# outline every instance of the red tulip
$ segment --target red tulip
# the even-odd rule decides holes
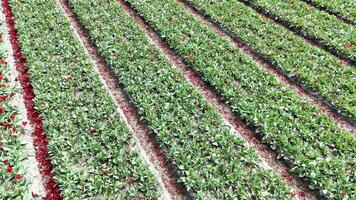
[[[11,128],[11,124],[7,123],[7,125],[6,123],[4,127],[7,129],[10,129]]]
[[[14,178],[18,180],[21,179],[21,175],[20,174],[16,174]]]
[[[6,99],[7,97],[3,95],[1,96],[0,97],[0,101],[6,101]]]
[[[12,121],[13,120],[15,119],[15,115],[14,114],[10,114],[9,117]]]
[[[11,173],[13,169],[12,166],[8,166],[6,169],[7,174],[8,173]]]

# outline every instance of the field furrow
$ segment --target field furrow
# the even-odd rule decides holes
[[[195,6],[207,15],[212,20],[220,24],[223,29],[231,35],[247,45],[252,49],[255,54],[259,55],[267,61],[278,70],[282,72],[288,77],[312,91],[318,94],[318,96],[328,102],[335,107],[345,116],[354,122],[356,117],[355,96],[355,88],[356,72],[355,68],[345,65],[343,62],[323,51],[306,43],[285,29],[264,18],[250,8],[241,3],[234,1],[219,1],[189,0],[189,3]]]
[[[278,153],[265,144],[261,143],[261,137],[255,133],[253,128],[247,126],[239,117],[235,115],[231,108],[227,105],[218,93],[211,87],[204,82],[198,73],[184,63],[183,59],[174,53],[174,52],[159,36],[135,11],[131,9],[128,3],[120,0],[119,2],[127,13],[136,21],[145,32],[146,36],[158,47],[168,60],[174,64],[174,66],[181,70],[188,82],[202,94],[209,103],[216,107],[225,122],[236,135],[243,138],[249,146],[253,147],[257,152],[262,161],[261,165],[270,168],[285,181],[292,190],[293,196],[298,199],[317,199],[316,193],[308,188],[303,180],[296,176],[291,172],[288,164],[279,159]]]
[[[258,199],[264,200],[277,199],[313,200],[322,199],[351,200],[356,198],[356,4],[351,0],[123,0],[0,0],[0,199],[43,199],[50,200],[73,199]]]
[[[356,23],[356,5],[354,1],[352,0],[302,0],[324,11],[337,16],[344,20],[348,23],[355,25]]]
[[[39,151],[36,151],[33,138],[34,128],[29,119],[25,104],[24,96],[20,81],[21,74],[16,68],[16,62],[14,56],[14,52],[11,43],[11,38],[9,34],[9,28],[6,23],[6,17],[3,11],[3,9],[1,6],[0,20],[3,22],[1,26],[2,32],[2,49],[6,54],[6,60],[8,67],[7,72],[9,76],[5,78],[10,82],[6,85],[11,87],[13,91],[10,96],[10,106],[16,109],[16,118],[18,123],[21,122],[22,127],[15,128],[22,133],[18,135],[18,140],[22,147],[22,152],[16,152],[16,155],[23,156],[21,159],[21,164],[25,171],[22,175],[16,177],[24,180],[28,183],[26,190],[21,193],[22,198],[26,199],[30,197],[44,197],[45,193],[44,182],[40,173],[38,158],[36,160],[36,156]]]
[[[28,190],[29,181],[25,179],[26,169],[22,162],[26,158],[27,153],[21,139],[24,129],[24,125],[27,125],[27,121],[23,121],[19,114],[18,108],[13,102],[18,89],[14,83],[15,81],[7,58],[9,57],[9,51],[5,45],[4,38],[4,27],[6,23],[3,18],[1,18],[0,25],[0,199],[26,198],[30,196],[30,192]]]
[[[352,25],[343,23],[334,16],[318,10],[304,2],[297,0],[254,0],[250,1],[246,0],[240,0],[250,6],[259,12],[264,14],[296,33],[310,40],[314,41],[326,50],[339,56],[343,59],[349,60],[355,64],[356,59],[356,28]]]
[[[53,174],[61,192],[61,197],[48,193],[46,199],[53,199],[63,198],[68,199],[83,198],[115,198],[119,199],[142,198],[153,199],[158,197],[156,185],[154,176],[139,158],[130,132],[117,112],[117,108],[104,88],[79,42],[74,35],[67,20],[55,1],[31,1],[11,0],[10,4],[14,14],[15,26],[18,31],[22,54],[26,62],[20,62],[28,68],[28,77],[33,87],[33,101],[41,116],[37,117],[43,121],[43,126],[39,131],[41,136],[44,132],[48,138],[48,149],[53,167]]]
[[[355,173],[351,171],[355,166],[355,142],[351,134],[338,128],[335,123],[316,107],[304,101],[291,91],[278,82],[274,76],[267,73],[249,57],[236,48],[225,39],[213,32],[210,27],[201,22],[174,0],[166,1],[164,5],[157,0],[143,1],[139,2],[128,0],[131,5],[153,28],[184,61],[188,65],[200,74],[204,81],[221,94],[235,112],[250,125],[256,127],[256,132],[263,137],[263,141],[278,151],[283,158],[293,166],[292,170],[299,176],[309,180],[309,187],[317,190],[326,197],[339,199],[346,196],[352,199],[354,194],[353,183],[355,179]],[[209,7],[218,9],[217,5],[209,4],[203,4]],[[236,11],[229,10],[225,15]]]
[[[18,37],[18,33],[14,25],[14,16],[8,0],[3,0],[1,3],[5,17],[8,29],[9,38],[12,49],[13,59],[18,75],[17,79],[19,80],[22,88],[23,102],[27,112],[27,117],[32,127],[33,145],[36,150],[36,158],[38,162],[39,169],[42,176],[42,180],[44,188],[46,189],[44,198],[51,199],[60,199],[59,189],[56,184],[56,180],[54,178],[52,173],[53,167],[48,149],[47,147],[48,143],[48,139],[43,130],[43,121],[41,117],[39,112],[35,106],[34,100],[35,94],[31,83],[29,77],[28,69],[25,65],[25,59],[22,54],[20,45]]]
[[[243,141],[232,133],[217,112],[186,80],[183,74],[170,63],[159,50],[151,43],[137,24],[123,10],[115,1],[109,2],[104,0],[96,1],[72,0],[71,5],[92,38],[101,54],[112,68],[118,79],[125,88],[146,123],[161,144],[161,148],[165,151],[168,157],[177,168],[179,179],[191,194],[193,198],[201,199],[212,198],[226,198],[287,199],[291,198],[289,189],[283,184],[278,176],[260,166],[260,161],[253,149],[247,147]]]
[[[94,69],[100,76],[100,78],[105,87],[109,92],[112,98],[120,109],[119,112],[129,126],[129,127],[133,134],[133,137],[137,140],[139,153],[149,166],[150,170],[155,174],[160,187],[159,189],[161,194],[160,198],[165,199],[191,199],[190,195],[182,184],[178,182],[177,172],[174,167],[169,161],[160,148],[160,145],[146,124],[142,121],[137,109],[130,101],[130,97],[124,89],[115,75],[113,71],[100,54],[85,28],[80,21],[78,17],[67,0],[59,0],[58,3],[63,10],[71,24],[71,25],[77,36],[80,40],[87,53],[90,57],[94,65]]]
[[[282,71],[274,67],[270,62],[260,55],[255,53],[253,49],[234,36],[228,31],[215,22],[206,17],[203,13],[195,8],[184,2],[178,0],[178,4],[179,3],[197,18],[205,24],[207,25],[216,33],[227,40],[236,47],[243,51],[247,55],[251,57],[259,65],[261,65],[266,72],[274,75],[277,79],[277,80],[283,84],[291,90],[297,93],[299,97],[303,98],[303,99],[321,109],[327,116],[335,121],[339,127],[348,131],[351,133],[356,134],[356,129],[354,128],[356,125],[356,121],[340,113],[338,108],[332,105],[322,97],[321,99],[319,94],[312,91],[303,85],[297,80],[293,78],[288,77],[288,75]]]

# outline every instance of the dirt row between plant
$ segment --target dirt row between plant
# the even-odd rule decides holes
[[[26,61],[22,54],[17,32],[14,26],[14,17],[10,6],[8,0],[2,0],[2,7],[5,15],[6,21],[8,27],[10,43],[12,47],[12,55],[14,59],[14,63],[18,72],[18,79],[22,87],[23,93],[23,101],[27,111],[27,117],[32,128],[32,133],[33,145],[35,148],[37,161],[39,165],[40,173],[42,177],[42,181],[37,180],[35,181],[43,182],[46,193],[44,199],[61,199],[59,189],[56,184],[56,181],[53,176],[52,171],[53,168],[48,150],[47,148],[48,140],[44,132],[43,122],[39,112],[36,108],[34,101],[35,96],[31,82],[26,65]],[[40,191],[41,189],[37,190]]]
[[[177,182],[177,174],[175,168],[163,153],[159,146],[159,142],[151,131],[147,128],[147,124],[140,119],[137,109],[130,101],[130,96],[124,90],[122,85],[118,79],[114,74],[111,68],[100,55],[94,43],[90,38],[84,26],[83,26],[67,0],[57,0],[58,4],[62,9],[71,24],[72,28],[94,65],[94,69],[98,74],[103,84],[111,96],[118,108],[118,111],[131,131],[138,145],[140,155],[155,175],[160,186],[161,190],[162,198],[167,199],[190,199],[190,195],[184,187],[183,185]]]
[[[290,172],[289,165],[286,163],[277,159],[277,153],[268,146],[261,143],[262,139],[254,131],[254,127],[249,127],[236,115],[232,111],[224,102],[219,94],[209,85],[203,81],[200,75],[186,64],[181,57],[179,57],[149,25],[139,14],[135,12],[129,4],[123,0],[117,0],[123,7],[126,12],[141,26],[148,38],[158,47],[168,60],[172,62],[174,66],[181,70],[188,82],[200,92],[205,98],[211,104],[219,111],[220,115],[235,135],[244,139],[247,143],[247,144],[255,149],[262,161],[260,167],[270,168],[274,171],[292,188],[296,198],[299,199],[317,199],[317,195],[306,186],[305,185],[304,180],[301,180]]]
[[[317,93],[302,84],[297,78],[288,76],[287,73],[269,61],[263,56],[258,53],[231,32],[200,11],[188,2],[184,0],[177,0],[178,4],[179,3],[192,13],[196,17],[209,26],[218,34],[223,37],[230,41],[234,46],[242,50],[244,53],[248,55],[264,68],[266,72],[273,74],[281,82],[286,86],[297,93],[300,97],[304,99],[310,103],[320,108],[325,114],[336,122],[339,127],[346,130],[351,133],[356,134],[356,122],[354,119],[345,116],[340,113],[338,108],[332,105]]]
[[[191,196],[183,185],[179,183],[175,168],[160,148],[156,137],[147,127],[147,123],[141,120],[137,110],[130,101],[130,97],[125,91],[123,86],[113,72],[111,68],[100,55],[94,43],[90,38],[87,31],[71,8],[67,0],[56,0],[70,22],[72,28],[94,65],[94,69],[98,74],[101,81],[118,107],[118,111],[133,134],[141,157],[146,163],[155,175],[160,186],[162,198],[167,199],[190,199]],[[255,128],[247,126],[224,102],[221,97],[211,86],[204,82],[198,73],[185,64],[182,58],[178,56],[148,24],[145,20],[141,17],[123,0],[117,0],[124,9],[141,27],[152,43],[159,48],[168,60],[184,74],[188,82],[194,87],[217,109],[227,125],[231,128],[231,132],[244,139],[249,145],[255,149],[262,161],[259,166],[274,170],[292,189],[296,199],[316,199],[321,198],[316,192],[308,188],[306,182],[290,172],[290,164],[277,158],[278,154],[267,145],[262,144],[262,138],[255,133]],[[33,129],[28,131],[28,135],[32,130],[33,144],[36,148],[36,157],[39,163],[42,180],[39,180],[38,175],[34,175],[38,186],[38,181],[43,182],[46,193],[46,199],[61,199],[58,188],[52,173],[52,166],[47,148],[48,140],[44,135],[43,124],[39,112],[35,109],[34,100],[35,96],[29,78],[25,64],[25,60],[22,56],[11,10],[7,0],[3,0],[2,4],[6,16],[6,20],[9,30],[10,41],[13,51],[14,63],[20,76],[19,80],[23,89],[23,97],[29,121]],[[228,39],[232,43],[254,59],[268,72],[273,74],[283,83],[293,90],[297,92],[299,96],[317,106],[338,123],[339,126],[355,134],[355,121],[350,121],[337,112],[337,109],[322,99],[315,93],[304,87],[296,80],[292,80],[282,71],[264,59],[231,33],[220,26],[183,0],[177,0],[187,9],[221,36]],[[39,188],[38,193],[44,196],[43,189]],[[33,160],[34,156],[27,158]],[[309,43],[308,39],[303,38]]]
[[[24,102],[24,97],[21,89],[14,94],[11,104],[15,107],[17,107],[18,115],[25,124],[24,129],[20,138],[21,143],[25,145],[26,159],[21,162],[23,166],[26,166],[26,172],[24,176],[29,182],[28,188],[30,192],[33,196],[45,197],[45,191],[41,175],[40,174],[38,163],[36,159],[36,151],[33,142],[32,134],[34,130],[31,124],[27,124],[28,121],[26,108]],[[9,30],[7,26],[4,25],[0,27],[3,29],[3,39],[5,47],[8,53],[6,60],[10,67],[9,73],[11,73],[10,77],[10,81],[11,87],[19,88],[21,87],[17,80],[20,73],[16,69],[16,64],[13,55],[13,51],[10,42]],[[0,17],[1,21],[5,21],[5,17],[2,6],[0,8]]]

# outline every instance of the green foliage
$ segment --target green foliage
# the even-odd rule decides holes
[[[276,80],[274,76],[265,72],[262,67],[256,64],[253,60],[231,44],[225,39],[213,32],[210,27],[204,24],[173,0],[167,0],[164,4],[157,0],[143,0],[139,1],[129,0],[131,4],[159,34],[177,54],[181,56],[188,65],[201,74],[202,78],[216,89],[225,99],[232,108],[236,112],[251,125],[257,127],[257,133],[264,137],[263,141],[279,152],[281,157],[291,163],[293,170],[297,175],[310,181],[309,187],[319,190],[321,194],[333,199],[354,199],[355,195],[356,165],[356,143],[351,134],[337,128],[336,124],[317,108],[306,102]],[[195,0],[196,4],[204,8],[209,14],[213,14],[215,19],[231,20],[230,26],[238,27],[237,19],[250,20],[252,25],[260,25],[253,18],[247,19],[244,13],[252,11],[244,8],[237,7],[235,3],[227,3],[227,1],[203,1]],[[254,38],[251,33],[244,36]],[[273,44],[269,44],[271,50]]]
[[[180,179],[196,199],[290,199],[289,189],[282,183],[280,179],[269,171],[261,168],[256,154],[251,148],[247,148],[242,140],[230,132],[228,127],[224,125],[216,110],[187,82],[181,72],[173,67],[154,45],[150,43],[139,26],[129,17],[115,1],[99,0],[71,0],[74,9],[96,43],[100,52],[111,66],[131,97],[133,102],[138,108],[142,117],[161,142],[162,148],[166,151],[169,158],[177,168]]]
[[[318,41],[322,44],[336,50],[337,53],[346,57],[356,62],[356,28],[351,25],[343,23],[334,16],[321,11],[303,2],[296,0],[253,0],[249,2],[258,8],[268,13],[286,23],[290,27],[298,29],[301,34]]]
[[[354,0],[304,0],[302,1],[310,2],[313,4],[325,9],[334,14],[339,15],[355,23],[356,23],[356,6]]]
[[[9,102],[13,99],[12,95],[18,90],[9,82],[10,77],[9,74],[10,66],[5,60],[8,55],[8,50],[4,45],[3,36],[3,30],[0,29],[1,38],[0,39],[0,199],[26,199],[30,193],[28,190],[28,182],[24,177],[26,170],[21,163],[25,157],[24,145],[20,141],[19,137],[23,132],[23,128],[21,124],[21,120],[18,116],[18,112],[16,107]],[[1,21],[0,26],[4,26],[5,21]]]
[[[36,96],[35,101],[37,108],[42,114],[46,133],[49,140],[48,147],[54,168],[54,175],[59,185],[62,194],[65,199],[132,199],[136,198],[153,199],[158,197],[155,179],[153,175],[140,159],[134,149],[131,134],[116,110],[116,106],[102,85],[82,47],[70,27],[69,23],[55,1],[42,0],[38,1],[12,0],[10,1],[15,17],[15,26],[19,32],[20,41]]]
[[[257,52],[286,73],[287,75],[300,81],[306,86],[320,95],[340,110],[345,115],[356,120],[356,81],[356,69],[340,63],[338,59],[326,52],[306,43],[284,28],[275,24],[270,20],[264,18],[252,9],[244,4],[234,0],[223,0],[219,1],[211,0],[188,0],[200,9],[221,25],[232,32]],[[355,45],[355,37],[350,42]],[[353,54],[355,57],[355,50]]]

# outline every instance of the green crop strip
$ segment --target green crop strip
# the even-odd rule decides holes
[[[173,0],[167,0],[164,4],[157,0],[144,0],[140,1],[130,0],[128,1],[158,33],[178,55],[182,57],[187,64],[201,74],[202,78],[219,92],[236,112],[251,125],[257,127],[257,133],[263,136],[263,141],[278,151],[283,158],[292,164],[294,172],[301,177],[306,178],[310,181],[309,187],[320,190],[321,194],[331,198],[340,199],[344,197],[352,199],[355,194],[355,156],[356,142],[350,134],[339,129],[332,120],[326,117],[320,110],[301,99],[296,94],[280,84],[274,76],[266,73],[263,69],[230,43],[213,32],[210,27],[201,22],[181,6]]]
[[[75,37],[71,29],[68,21],[54,1],[43,0],[37,1],[11,0],[10,2],[15,18],[15,25],[19,32],[20,41],[36,96],[35,101],[38,109],[42,114],[46,133],[49,139],[48,149],[51,154],[55,177],[60,187],[62,195],[66,199],[106,198],[125,199],[141,198],[150,199],[157,198],[156,183],[153,175],[139,158],[136,152],[131,150],[130,146],[134,145],[131,139],[131,134],[121,119],[112,100],[102,85],[80,43]]]
[[[342,56],[355,62],[356,60],[356,29],[352,25],[343,23],[334,16],[318,10],[304,2],[297,0],[251,0],[253,1],[242,0],[247,2],[263,12],[268,13],[281,21],[289,27],[307,37],[317,41],[324,46],[335,50],[337,54]]]
[[[167,156],[177,168],[179,179],[192,194],[194,198],[201,199],[290,199],[289,189],[271,172],[259,167],[259,160],[253,150],[245,146],[244,142],[230,132],[217,112],[185,79],[182,73],[171,64],[154,45],[150,43],[140,28],[124,11],[115,1],[99,0],[70,0],[71,4],[98,47],[101,54],[105,57],[119,79],[125,87],[143,118],[161,143],[162,149],[167,152]]]
[[[315,5],[324,9],[325,9],[331,13],[341,16],[346,19],[354,23],[356,23],[356,5],[354,0],[304,0],[302,1],[310,2],[314,5]]]
[[[25,159],[26,155],[23,145],[19,138],[23,131],[22,127],[28,123],[23,121],[21,126],[21,120],[18,116],[17,108],[10,104],[11,99],[13,98],[13,94],[18,91],[14,87],[10,85],[9,74],[10,67],[5,60],[8,54],[8,51],[4,45],[3,37],[3,30],[0,28],[0,199],[16,199],[14,198],[29,199],[30,195],[31,195],[28,190],[28,181],[23,177],[26,172],[24,166],[20,163]],[[5,21],[1,21],[0,27],[4,26]]]
[[[263,17],[247,6],[237,1],[231,0],[213,1],[215,0],[188,0],[195,6],[201,10],[222,26],[232,32],[239,38],[278,68],[285,72],[289,76],[298,80],[305,86],[316,92],[341,111],[344,115],[356,120],[356,69],[351,67],[345,66],[341,61],[322,50],[321,50],[306,43],[282,27]]]

